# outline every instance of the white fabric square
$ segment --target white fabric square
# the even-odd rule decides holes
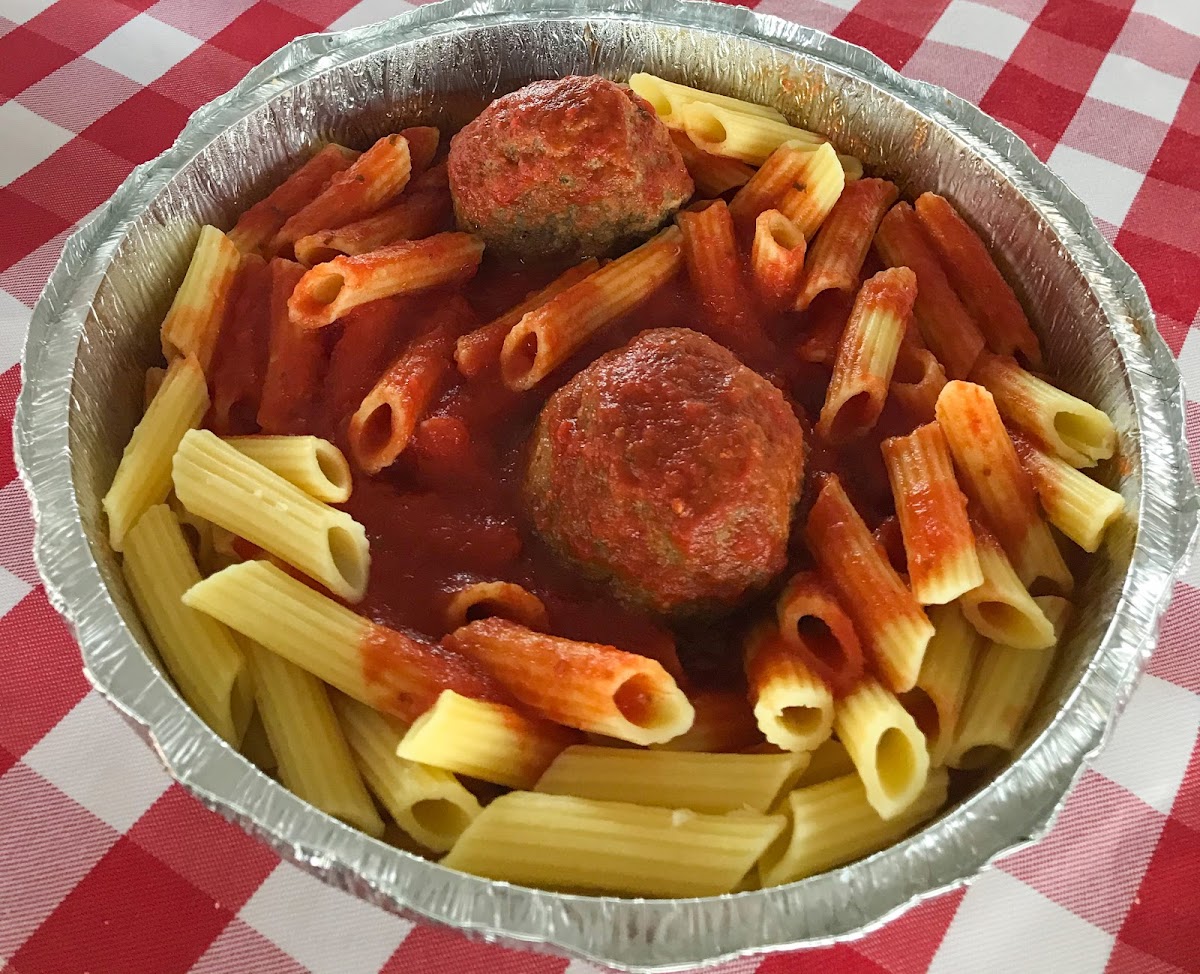
[[[1115,938],[1006,873],[992,868],[979,877],[968,889],[929,968],[928,974],[954,974],[981,970],[980,961],[985,958],[987,971],[1018,971],[1023,974],[1103,974]]]
[[[144,13],[140,13],[113,32],[86,54],[89,59],[143,85],[148,85],[190,54],[203,43],[200,39],[162,22]]]
[[[1001,60],[1007,60],[1027,30],[1028,24],[1018,17],[1003,11],[966,0],[952,0],[928,35],[929,39],[991,55]]]
[[[87,695],[25,755],[23,762],[114,829],[125,832],[146,812],[171,783],[169,778],[152,751],[99,695],[94,692]]]
[[[6,186],[45,160],[74,137],[74,133],[51,122],[21,105],[15,99],[0,105],[0,132],[4,132],[4,147],[0,155],[0,186]]]
[[[1093,764],[1094,769],[1122,786],[1162,813],[1169,813],[1184,777],[1200,726],[1200,698],[1186,689],[1151,675],[1144,675],[1118,722],[1108,743]]]
[[[239,917],[316,974],[376,974],[413,927],[413,923],[381,910],[325,883],[284,861],[272,872],[241,909]]]
[[[19,24],[24,23],[52,5],[56,0],[0,0],[0,17]]]
[[[20,301],[0,288],[0,373],[4,372],[18,362],[23,348],[32,311]]]
[[[1133,11],[1155,17],[1175,27],[1195,35],[1200,35],[1200,4],[1192,0],[1134,0]]]
[[[328,31],[338,31],[382,21],[415,9],[415,5],[399,0],[362,0],[329,25]]]
[[[1089,97],[1120,106],[1167,123],[1172,122],[1189,81],[1157,70],[1134,59],[1110,52],[1104,59],[1093,80],[1088,93]]]
[[[1060,143],[1052,152],[1047,163],[1085,203],[1094,215],[1117,227],[1122,224],[1144,179],[1144,175],[1098,157]]]

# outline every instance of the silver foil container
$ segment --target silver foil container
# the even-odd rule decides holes
[[[943,89],[904,79],[868,52],[814,30],[731,6],[651,0],[447,0],[381,24],[342,33],[301,37],[253,70],[235,89],[196,112],[172,149],[136,170],[88,225],[71,238],[32,316],[15,430],[18,461],[37,519],[36,557],[51,600],[76,629],[87,677],[150,741],[173,776],[199,799],[323,879],[389,909],[428,918],[486,938],[584,957],[626,970],[670,970],[755,952],[853,938],[927,897],[962,884],[1002,854],[1042,837],[1088,758],[1100,747],[1155,644],[1157,626],[1197,526],[1197,490],[1186,453],[1181,375],[1161,339],[1141,282],[1099,234],[1084,206],[1011,132]],[[158,327],[202,223],[229,226],[238,212],[272,186],[318,138],[360,145],[409,123],[461,126],[491,97],[537,78],[596,72],[622,79],[637,69],[775,106],[898,183],[909,198],[928,189],[947,195],[981,232],[1030,311],[1060,381],[1113,416],[1121,437],[1121,454],[1101,475],[1125,497],[1134,518],[1111,537],[1080,583],[1081,610],[1016,761],[920,833],[861,862],[782,888],[705,899],[644,900],[558,895],[462,875],[372,840],[302,803],[228,747],[194,715],[146,656],[147,642],[106,539],[99,503],[141,409],[143,370],[158,357]]]

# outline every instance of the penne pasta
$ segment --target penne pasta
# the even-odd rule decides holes
[[[594,258],[589,258],[564,272],[543,288],[531,294],[523,301],[493,321],[459,338],[455,344],[454,358],[459,372],[469,378],[475,378],[491,366],[499,363],[502,348],[509,333],[525,315],[542,307],[552,298],[594,273],[599,267],[599,262]]]
[[[429,709],[412,723],[396,747],[396,754],[401,758],[512,788],[532,788],[558,754],[578,741],[579,735],[573,731],[498,703],[465,697],[446,689]]]
[[[829,738],[833,726],[834,704],[831,689],[806,662],[806,658],[784,639],[774,626],[764,622],[745,639],[744,659],[749,694],[758,727],[767,741],[785,751],[806,753]]]
[[[209,407],[209,397],[203,371],[193,355],[175,359],[168,370],[161,387],[135,429],[123,453],[112,482],[101,503],[108,520],[109,543],[115,551],[123,551],[126,534],[149,508],[165,501],[171,490],[171,459],[187,431],[199,425]]]
[[[829,738],[810,753],[810,758],[808,766],[796,781],[795,787],[804,788],[847,775],[857,775],[857,771],[844,745],[834,738]],[[773,811],[786,811],[788,797],[786,793]]]
[[[321,385],[325,359],[323,336],[299,328],[291,319],[288,309],[289,298],[304,273],[304,268],[294,262],[277,258],[271,261],[270,332],[268,358],[257,418],[260,429],[269,435],[303,432]]]
[[[1048,521],[1087,552],[1096,552],[1108,528],[1125,514],[1125,502],[1121,495],[1105,487],[1056,456],[1045,452],[1028,437],[1015,432],[1012,439],[1026,471],[1029,475]]]
[[[781,792],[797,779],[809,762],[807,753],[745,754],[724,754],[660,751],[575,744],[560,753],[538,780],[533,790],[541,794],[566,795],[601,801],[616,801],[717,814],[744,809],[764,813],[773,806]]]
[[[148,508],[127,534],[122,570],[137,608],[167,669],[183,697],[203,721],[232,746],[239,747],[254,709],[254,685],[241,650],[226,627],[181,603],[181,596],[201,578],[176,519],[167,506],[159,503]]]
[[[935,767],[945,764],[947,755],[956,736],[971,676],[983,641],[956,603],[931,607],[928,613],[936,631],[927,648],[915,689],[900,696],[901,703],[910,712],[927,739],[931,765]]]
[[[885,683],[895,692],[905,692],[915,685],[925,648],[934,631],[922,609],[880,550],[835,475],[826,475],[807,519],[805,533],[808,544],[826,579],[838,593],[840,603],[850,616]]]
[[[1038,340],[1013,290],[1004,279],[981,239],[944,197],[926,192],[915,201],[914,208],[925,236],[939,256],[943,268],[962,302],[980,329],[990,350],[1000,355],[1022,355],[1027,362],[1039,368],[1043,362]]]
[[[846,175],[837,154],[829,143],[823,143],[810,153],[804,170],[779,201],[778,208],[804,235],[806,239],[811,239],[828,216],[842,193],[846,183]]]
[[[167,372],[166,368],[155,366],[146,369],[143,391],[143,413],[147,410],[164,382]]]
[[[814,674],[838,693],[845,693],[856,684],[863,672],[863,657],[860,642],[850,618],[840,605],[833,591],[816,571],[801,571],[790,579],[776,601],[776,617],[781,638]]]
[[[967,514],[966,500],[958,486],[949,447],[938,423],[934,422],[920,427],[907,436],[884,439],[881,446],[903,538],[910,584],[914,597],[923,605],[948,603],[981,584],[983,579]]]
[[[420,240],[400,241],[366,254],[337,258],[308,270],[297,284],[288,302],[289,313],[294,324],[303,329],[324,328],[354,308],[367,303],[395,295],[412,293],[441,285],[461,283],[471,278],[478,268],[485,247],[482,239],[471,234],[447,232]]]
[[[485,668],[521,702],[538,714],[563,725],[644,745],[665,742],[685,732],[694,721],[693,707],[660,663],[605,645],[575,641],[538,633],[508,620],[493,618],[474,622],[451,633],[443,644]]]
[[[839,344],[832,375],[816,428],[817,433],[829,442],[840,443],[863,436],[875,425],[883,409],[902,339],[908,327],[916,294],[916,277],[908,268],[898,267],[880,272],[862,284]]]
[[[914,316],[924,341],[944,367],[948,376],[955,379],[966,379],[985,345],[982,335],[953,290],[935,254],[922,234],[920,223],[910,205],[901,201],[894,205],[880,222],[874,238],[875,249],[887,266],[908,266],[917,276],[917,295],[914,307]]]
[[[671,129],[671,138],[682,157],[686,168],[694,183],[696,195],[701,198],[712,199],[744,185],[754,175],[755,169],[740,161],[719,156],[703,151],[681,130]]]
[[[350,515],[318,501],[276,473],[205,430],[191,430],[183,439],[172,461],[175,491],[182,504],[190,511],[252,543],[324,585],[331,592],[353,603],[361,600],[365,594],[371,558],[365,531]]]
[[[240,749],[243,756],[265,774],[273,777],[277,775],[278,762],[270,746],[261,717],[256,709],[247,727]]]
[[[675,217],[682,236],[682,244],[689,280],[700,301],[710,336],[740,356],[756,361],[768,359],[773,350],[751,298],[737,244],[730,210],[721,199],[702,209],[681,211]]]
[[[348,437],[351,453],[357,466],[367,474],[376,474],[392,464],[407,447],[418,422],[424,416],[450,367],[450,356],[454,335],[448,323],[443,322],[413,341],[383,373],[350,419]]]
[[[396,297],[369,303],[351,311],[341,322],[341,334],[334,345],[323,382],[322,409],[337,431],[347,416],[357,409],[379,376],[401,349],[403,340],[409,333],[414,314],[413,299]],[[306,337],[316,341],[322,337],[322,332],[305,332]]]
[[[279,777],[284,786],[311,805],[375,838],[383,836],[384,825],[368,793],[332,707],[324,684],[309,673],[244,637],[239,641],[254,679],[255,697],[271,750],[276,758]]]
[[[178,522],[186,543],[201,573],[206,574],[214,559],[215,553],[213,533],[214,526],[210,522],[187,511],[172,491],[167,498],[167,505]]]
[[[219,433],[249,432],[257,428],[257,416],[269,345],[271,273],[266,262],[254,253],[242,257],[236,281],[233,287],[210,370],[212,407],[209,426]]]
[[[893,183],[880,179],[863,179],[847,184],[823,223],[810,249],[795,306],[796,310],[805,310],[820,293],[831,289],[851,293],[858,287],[862,268],[876,231],[885,213],[898,198],[898,190]]]
[[[270,242],[270,253],[288,255],[297,239],[321,230],[331,229],[360,220],[382,207],[405,188],[411,175],[412,161],[408,140],[400,133],[382,137],[345,170],[335,173],[318,195],[285,221]]]
[[[760,213],[756,219],[750,264],[751,277],[760,299],[767,305],[775,309],[783,309],[794,301],[804,263],[806,244],[804,236],[793,223],[776,210],[771,209]]]
[[[297,239],[293,245],[297,261],[309,268],[342,256],[362,255],[399,241],[420,239],[435,233],[445,225],[451,214],[451,199],[447,192],[427,191],[404,196],[395,204],[371,216],[332,230],[321,230]]]
[[[524,315],[503,342],[500,359],[502,377],[507,387],[515,391],[524,391],[533,387],[560,365],[598,330],[637,307],[677,273],[682,263],[681,234],[677,227],[669,227],[637,248],[619,257]]]
[[[161,342],[163,354],[169,364],[179,357],[194,356],[203,371],[208,372],[242,256],[237,247],[215,227],[205,226],[201,230],[190,264],[161,326]]]
[[[439,128],[432,126],[416,126],[403,129],[398,134],[406,140],[409,148],[411,177],[406,189],[412,191],[425,187],[420,177],[432,168],[433,161],[436,157],[441,141]]]
[[[762,737],[745,693],[707,690],[690,694],[689,699],[695,714],[693,725],[682,734],[664,743],[650,745],[655,750],[720,753],[738,751],[762,743]]]
[[[327,440],[312,435],[279,436],[262,435],[224,438],[226,442],[244,456],[262,465],[318,501],[334,504],[345,502],[351,496],[352,478],[348,462],[340,450]]]
[[[329,144],[320,149],[314,156],[293,172],[268,196],[242,213],[228,237],[242,253],[258,253],[271,241],[287,219],[296,213],[315,198],[335,174],[348,168],[360,154],[337,144]]]
[[[512,699],[492,680],[463,659],[360,616],[265,561],[246,561],[226,568],[192,586],[183,597],[184,604],[214,618],[359,701],[405,721],[413,721],[435,702],[444,689],[452,689],[466,696],[502,702]]]
[[[461,588],[452,595],[447,604],[445,613],[447,630],[454,630],[480,618],[498,617],[519,623],[531,629],[545,631],[549,626],[546,609],[541,600],[523,587],[514,583],[497,581],[475,583]]]
[[[852,774],[794,790],[788,797],[785,808],[788,823],[783,832],[768,848],[759,864],[762,886],[767,887],[790,883],[856,860],[896,843],[922,823],[932,818],[947,801],[948,777],[944,769],[936,769],[931,773],[910,805],[891,819],[882,819],[869,802],[862,781]]]
[[[993,642],[985,646],[979,653],[957,731],[946,758],[951,768],[976,769],[993,765],[1014,751],[1040,693],[1055,656],[1053,647],[1034,651],[1015,649]],[[1037,601],[1039,610],[1053,625],[1055,642],[1061,640],[1071,608],[1070,603],[1060,597],[1039,597]]]
[[[684,106],[697,102],[714,105],[743,114],[758,116],[784,122],[784,116],[774,108],[672,82],[647,73],[634,73],[628,80],[629,87],[652,106],[660,119],[667,125],[680,120]]]
[[[1027,650],[1043,649],[1053,644],[1053,628],[1028,592],[997,540],[985,530],[976,527],[976,548],[984,580],[980,586],[964,594],[960,600],[964,615],[982,636],[1012,647]]]
[[[493,800],[440,862],[444,866],[495,880],[555,890],[660,897],[712,896],[727,893],[737,887],[772,840],[784,828],[785,818],[740,811],[719,815],[517,791]]]
[[[930,350],[908,343],[902,343],[897,358],[889,393],[902,408],[918,423],[926,423],[934,420],[936,415],[936,402],[947,381],[945,372],[941,364]]]
[[[1027,372],[1010,358],[986,355],[981,358],[972,375],[972,380],[987,388],[994,398],[1001,415],[1075,468],[1090,467],[1113,456],[1117,445],[1117,434],[1111,419],[1099,409]]]
[[[399,757],[396,750],[407,729],[393,719],[343,694],[336,693],[331,696],[334,711],[358,769],[367,786],[398,826],[422,846],[435,852],[446,852],[481,811],[478,799],[450,772]]]
[[[681,126],[696,145],[705,151],[759,166],[781,145],[788,142],[797,142],[815,147],[828,141],[819,135],[774,119],[743,114],[717,105],[694,102],[682,107]],[[847,156],[844,165],[848,171],[855,166]]]
[[[850,694],[839,700],[835,713],[834,728],[839,740],[843,743],[861,778],[868,802],[883,819],[891,819],[902,813],[919,798],[929,773],[929,756],[926,739],[911,716],[892,693],[873,679],[866,679]]]
[[[734,196],[729,205],[729,211],[736,225],[744,230],[753,227],[758,216],[766,210],[779,208],[783,199],[798,186],[806,186],[811,168],[823,169],[828,157],[822,156],[820,160],[814,160],[814,145],[806,142],[785,142],[773,151]]]
[[[799,361],[832,366],[835,360],[842,336],[852,310],[853,302],[851,297],[838,292],[834,292],[818,299],[811,307],[805,317],[805,328],[796,347],[796,355]]]
[[[1073,586],[1072,577],[1046,524],[1041,517],[1032,484],[1020,461],[990,392],[982,386],[953,380],[940,393],[936,406],[936,416],[954,457],[965,493],[980,507],[987,522],[1007,554],[1023,584],[1030,587],[1038,578],[1045,578],[1065,592]]]

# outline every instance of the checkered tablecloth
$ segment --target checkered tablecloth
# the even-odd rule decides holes
[[[0,974],[259,974],[404,972],[418,974],[595,974],[590,965],[472,943],[457,934],[400,919],[323,885],[199,805],[166,777],[149,748],[87,687],[73,640],[45,598],[30,556],[32,527],[6,435],[0,438]],[[1200,0],[761,0],[756,9],[802,22],[869,48],[907,74],[946,86],[1012,127],[1088,203],[1102,230],[1145,281],[1162,331],[1196,394],[1200,385]],[[1180,583],[1156,653],[1108,748],[1081,781],[1048,840],[1006,860],[969,888],[927,903],[853,945],[729,964],[725,974],[974,972],[1168,974],[1200,970],[1200,566]],[[409,8],[396,0],[23,0],[0,0],[0,427],[9,424],[20,379],[17,362],[32,307],[71,230],[109,196],[133,166],[166,149],[193,110],[229,88],[262,58],[298,34],[371,22]],[[1200,453],[1200,401],[1187,404],[1193,455]]]

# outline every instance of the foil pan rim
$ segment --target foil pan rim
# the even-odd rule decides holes
[[[1196,538],[1198,496],[1187,453],[1181,373],[1156,328],[1145,290],[1132,270],[1100,234],[1083,204],[1015,135],[968,103],[940,88],[904,78],[869,52],[815,30],[741,8],[675,0],[444,0],[373,26],[298,38],[255,68],[234,89],[195,112],[171,150],[136,168],[94,218],[71,237],[33,313],[22,365],[24,379],[13,429],[18,471],[31,500],[36,525],[35,556],[50,601],[73,627],[82,648],[86,674],[96,687],[152,744],[174,777],[205,804],[266,839],[276,850],[332,882],[385,907],[426,917],[492,940],[559,950],[624,970],[669,971],[769,950],[821,946],[863,936],[914,904],[966,883],[1000,856],[1036,841],[1046,833],[1089,758],[1101,747],[1155,643],[1158,622]],[[572,20],[622,19],[748,37],[797,56],[826,62],[900,98],[951,132],[1020,187],[1077,261],[1088,263],[1112,286],[1097,296],[1120,348],[1137,411],[1144,474],[1138,519],[1169,526],[1166,538],[1139,534],[1120,604],[1088,670],[1049,728],[998,779],[918,835],[860,862],[783,888],[698,900],[630,900],[545,893],[458,875],[363,836],[301,803],[250,766],[186,709],[146,659],[106,589],[85,538],[72,478],[68,432],[74,361],[92,298],[127,229],[167,182],[220,133],[287,87],[408,39],[534,19]],[[807,899],[837,898],[891,876],[891,908],[840,922],[820,931],[796,928]],[[1003,787],[1029,795],[1017,833],[973,835],[970,848],[962,842],[966,815],[986,822]],[[267,799],[248,815],[210,783],[237,779]],[[119,664],[96,671],[88,646],[117,632],[123,645]],[[674,928],[703,932],[689,943],[653,944],[649,933]],[[591,918],[601,918],[614,930],[606,941],[583,941],[579,933]],[[303,825],[286,835],[262,823],[267,808]],[[971,854],[951,864],[925,854],[939,844]],[[445,886],[448,877],[456,888],[454,902],[424,897],[425,887]],[[1148,428],[1164,431],[1157,443],[1148,443]],[[164,749],[164,739],[190,743]]]

